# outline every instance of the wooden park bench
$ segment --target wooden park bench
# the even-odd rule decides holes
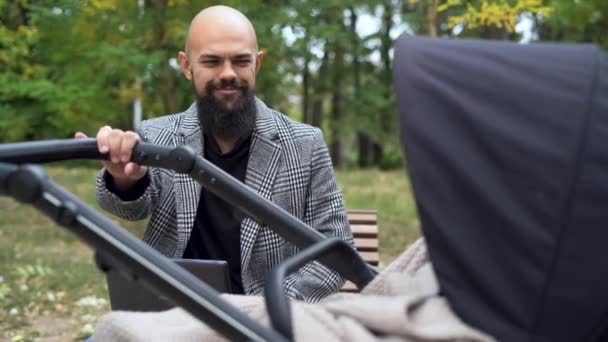
[[[377,215],[375,210],[348,210],[348,219],[354,238],[354,242],[356,250],[366,262],[375,267],[379,266],[379,249],[378,234]],[[346,282],[340,292],[359,292],[351,282]]]

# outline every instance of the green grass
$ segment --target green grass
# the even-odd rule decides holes
[[[0,339],[18,341],[51,340],[65,341],[81,339],[90,333],[90,328],[109,308],[107,302],[107,291],[103,277],[93,264],[93,251],[68,232],[34,209],[4,197],[0,197]],[[408,181],[404,171],[351,170],[337,172],[338,182],[344,193],[347,209],[373,209],[378,211],[381,258],[385,264],[397,255],[418,236],[418,224]],[[94,197],[94,181],[96,173],[95,169],[68,167],[51,167],[46,169],[52,179],[97,209]],[[128,222],[112,218],[136,235],[141,236],[145,227],[145,222]],[[97,305],[79,305],[87,302]]]
[[[0,313],[0,340],[30,341],[50,339],[60,341],[67,341],[87,337],[89,329],[101,315],[109,309],[107,301],[107,291],[103,277],[94,264],[92,250],[65,229],[57,225],[37,210],[9,199],[0,197],[0,211],[2,219],[0,226]],[[52,167],[47,170],[52,179],[97,209],[94,197],[95,169]],[[145,222],[128,222],[112,218],[139,237],[145,227]],[[77,305],[84,298],[89,298],[92,305]]]
[[[377,211],[381,259],[386,263],[398,255],[419,236],[419,224],[409,182],[403,170],[388,171],[370,170],[350,170],[337,172],[338,183],[344,194],[345,204],[348,209],[372,209]]]

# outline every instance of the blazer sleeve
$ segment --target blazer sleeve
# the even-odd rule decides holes
[[[337,184],[330,156],[321,131],[315,128],[311,165],[311,177],[305,203],[306,203],[303,221],[327,237],[336,237],[342,239],[354,247],[352,232],[349,225],[341,191]],[[292,298],[312,302],[317,302],[327,296],[338,292],[344,284],[344,279],[336,272],[315,261],[306,265],[286,279],[286,293]]]
[[[149,216],[158,203],[159,193],[157,169],[153,168],[148,168],[148,172],[145,177],[149,178],[148,185],[143,192],[138,198],[131,200],[124,200],[110,190],[106,181],[106,177],[111,177],[103,167],[97,175],[96,188],[96,198],[97,202],[101,208],[114,215],[126,220],[140,220]],[[144,121],[141,126],[141,129],[137,132],[143,141],[147,141],[147,132]]]

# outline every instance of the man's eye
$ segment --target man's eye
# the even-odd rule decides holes
[[[248,66],[250,64],[250,60],[238,60],[234,62],[236,63],[235,64],[239,66]]]
[[[219,62],[220,61],[212,60],[208,60],[206,61],[202,61],[203,65],[208,66],[214,66],[218,64]]]

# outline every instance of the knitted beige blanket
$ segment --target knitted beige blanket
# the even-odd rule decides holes
[[[292,318],[295,340],[300,341],[433,341],[494,341],[491,337],[465,324],[454,314],[445,298],[438,295],[438,284],[428,258],[424,241],[420,238],[384,270],[359,294],[338,294],[331,296],[316,304],[311,304],[295,301],[291,302]],[[106,315],[98,324],[93,338],[94,342],[115,341],[133,342],[170,341],[225,341],[223,337],[181,309],[176,308],[165,312],[146,313],[114,311]],[[266,326],[270,326],[263,298],[254,296],[223,295],[223,298]]]

